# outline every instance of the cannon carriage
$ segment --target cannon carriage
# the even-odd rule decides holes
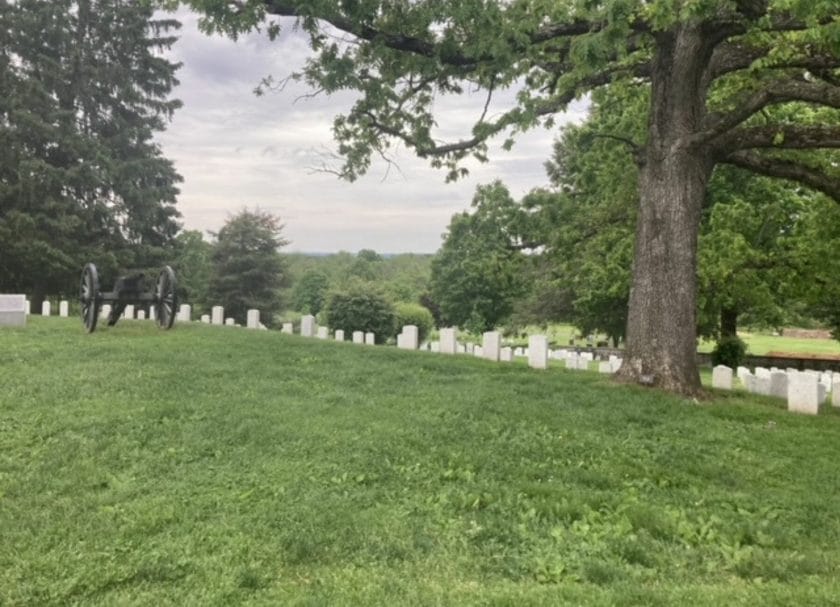
[[[112,291],[100,291],[99,279],[96,267],[93,263],[87,263],[83,270],[80,283],[80,303],[81,315],[86,331],[91,334],[96,328],[102,305],[107,304],[111,305],[111,310],[107,320],[109,326],[114,326],[122,315],[127,305],[147,306],[155,310],[155,318],[159,328],[170,329],[174,322],[177,301],[176,290],[177,285],[174,271],[167,264],[160,272],[156,281],[152,284],[143,272],[139,272],[118,277]]]

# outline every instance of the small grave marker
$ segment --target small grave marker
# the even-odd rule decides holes
[[[498,361],[500,353],[500,342],[501,338],[499,332],[495,331],[491,331],[483,333],[483,340],[481,350],[481,354],[477,354],[477,355],[492,361]]]
[[[733,373],[731,368],[725,365],[718,365],[713,368],[712,383],[713,388],[728,390],[732,390],[733,378]]]
[[[788,391],[787,398],[789,411],[807,414],[816,415],[819,409],[819,394],[818,387],[819,383],[816,377],[807,373],[795,373],[788,377]]]
[[[548,340],[546,336],[542,335],[529,336],[528,347],[528,363],[531,368],[540,369],[546,369],[548,361]]]
[[[222,325],[224,321],[224,308],[221,306],[213,306],[211,309],[211,323],[214,325]]]

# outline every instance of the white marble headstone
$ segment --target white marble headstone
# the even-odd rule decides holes
[[[783,371],[771,371],[769,391],[771,396],[784,399],[787,398],[788,388],[788,374]]]
[[[449,328],[441,328],[439,334],[439,352],[445,354],[454,354],[457,352],[456,339],[456,329],[451,327]]]
[[[25,326],[27,313],[26,306],[27,301],[25,295],[19,294],[0,294],[0,326]]]
[[[528,347],[528,363],[531,368],[540,369],[546,369],[548,361],[547,350],[548,352],[548,340],[546,336],[542,335],[534,335],[529,336]]]
[[[181,304],[177,318],[177,322],[191,322],[191,306],[188,304]]]
[[[305,337],[315,337],[316,333],[316,329],[315,318],[313,315],[304,315],[301,319],[300,330],[300,334]]]
[[[713,368],[712,383],[713,388],[728,390],[732,390],[733,377],[733,373],[731,368],[725,365],[718,365]]]
[[[398,345],[400,348],[413,350],[417,349],[419,340],[419,330],[417,326],[413,325],[404,326],[400,335],[401,339]]]
[[[817,415],[819,407],[819,393],[818,389],[819,383],[817,377],[807,373],[796,373],[788,377],[788,410],[794,412]]]
[[[224,310],[223,306],[213,306],[211,309],[211,323],[214,325],[222,325],[224,322]]]
[[[260,325],[260,311],[257,309],[250,309],[247,311],[246,322],[246,327],[250,329],[259,329]]]
[[[480,356],[489,360],[498,361],[499,359],[501,343],[501,337],[499,332],[495,331],[484,332],[483,337],[482,348]]]

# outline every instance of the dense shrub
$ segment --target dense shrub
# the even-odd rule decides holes
[[[394,334],[396,323],[396,314],[393,304],[381,295],[375,292],[356,289],[349,292],[331,294],[323,311],[324,320],[333,329],[343,329],[348,335],[353,331],[374,332],[377,343],[383,343]]]
[[[716,344],[711,354],[712,364],[716,366],[719,365],[725,365],[734,369],[742,364],[747,351],[747,347],[744,341],[737,337],[729,336],[720,338]]]
[[[434,326],[434,318],[431,312],[425,307],[420,304],[401,302],[395,304],[396,318],[396,324],[395,328],[396,332],[400,332],[405,325],[414,325],[418,327],[419,339],[422,343]]]

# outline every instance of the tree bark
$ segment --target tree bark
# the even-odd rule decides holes
[[[678,30],[659,34],[653,62],[649,135],[640,170],[640,204],[636,231],[635,254],[629,304],[625,358],[620,373],[621,378],[687,395],[700,392],[700,380],[696,360],[696,340],[697,244],[703,201],[713,166],[712,155],[709,150],[691,143],[690,136],[700,128],[705,111],[705,93],[702,75],[704,67],[713,48],[699,31],[683,24]]]
[[[720,313],[720,334],[722,338],[729,337],[737,337],[737,325],[738,311],[733,308],[723,307]]]

